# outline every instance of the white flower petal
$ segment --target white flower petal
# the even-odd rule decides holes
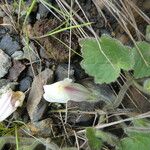
[[[0,97],[0,101],[4,102],[5,103],[0,103],[0,116],[2,116],[5,112],[11,102],[12,92],[11,90],[7,91],[6,93],[2,94],[1,99]]]
[[[21,91],[14,92],[10,89],[9,89],[5,91],[4,89],[4,94],[3,92],[0,98],[0,122],[4,120],[9,116],[16,110],[19,105],[20,107],[25,97],[24,93],[20,92]]]
[[[7,106],[6,110],[5,108],[4,110],[0,115],[0,122],[4,120],[14,112],[17,108],[12,106],[10,102]]]
[[[44,96],[43,94],[44,99],[50,102],[51,102],[66,103],[69,99],[68,95],[65,94],[67,93],[64,93],[61,86],[60,85],[60,88],[58,84],[54,84],[50,85],[46,85],[42,86],[44,87],[44,92],[45,90]]]
[[[43,95],[44,99],[50,102],[56,102],[63,103],[67,103],[69,100],[78,101],[78,102],[88,100],[90,99],[92,94],[91,93],[88,89],[81,85],[76,83],[72,83],[72,80],[67,78],[62,81],[60,81],[50,85],[45,85],[43,86],[44,90],[45,93]]]
[[[3,93],[0,97],[0,106],[4,106],[6,104],[6,100],[9,99],[11,99],[12,94],[12,90],[8,90],[7,92]],[[0,110],[1,112],[1,108]],[[7,102],[8,102],[8,101],[7,100]]]

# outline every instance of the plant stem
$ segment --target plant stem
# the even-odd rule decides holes
[[[15,125],[15,134],[16,146],[16,150],[19,150],[19,143],[18,138],[17,125]]]

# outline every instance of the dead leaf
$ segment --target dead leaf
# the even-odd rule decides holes
[[[48,83],[52,83],[53,79],[53,71],[49,69],[46,69],[43,71],[38,75],[34,78],[31,88],[27,102],[27,110],[30,117],[31,121],[36,121],[40,120],[43,115],[44,111],[45,112],[47,105],[46,101],[43,100],[43,85]]]
[[[18,78],[21,73],[25,68],[25,64],[24,66],[20,61],[15,60],[13,61],[13,65],[9,70],[8,79],[12,81],[17,81]]]

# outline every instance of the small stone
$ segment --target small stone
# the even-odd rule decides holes
[[[38,12],[36,18],[38,20],[40,20],[42,18],[46,18],[46,17],[49,12],[49,11],[44,5],[40,3],[39,5]]]
[[[24,78],[20,81],[19,89],[20,91],[25,92],[27,90],[31,87],[32,79],[30,76],[28,76]]]
[[[68,77],[68,64],[62,64],[58,65],[58,66],[55,73],[56,73],[57,82],[58,81],[60,81]],[[70,71],[70,75],[69,75],[72,80],[74,80],[74,71],[72,66],[71,65]]]
[[[18,78],[21,73],[25,68],[25,64],[24,66],[20,61],[14,60],[13,62],[13,66],[10,68],[8,76],[8,79],[12,81],[17,81]]]
[[[10,68],[12,63],[11,64],[11,60],[10,57],[6,54],[0,49],[0,78],[4,77],[8,72],[9,68]]]
[[[27,45],[24,47],[23,48],[24,53],[23,58],[25,58],[29,60],[29,61],[33,61],[33,62],[37,60],[38,56],[37,58],[38,54],[36,52],[36,47],[35,47],[33,42],[31,42],[27,47]]]
[[[48,60],[49,58],[47,54],[45,49],[42,47],[40,49],[40,54],[41,58],[44,58]]]
[[[21,51],[16,51],[10,56],[15,60],[19,60],[23,59],[23,57],[24,53]]]
[[[20,49],[20,46],[18,42],[17,41],[13,41],[12,37],[10,35],[6,34],[2,39],[0,43],[0,47],[4,52],[10,56],[16,51]]]

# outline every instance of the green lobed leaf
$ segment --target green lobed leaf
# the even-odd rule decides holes
[[[110,133],[102,131],[103,130],[98,130],[97,128],[96,133],[97,134],[95,134],[97,138],[100,138],[103,142],[107,143],[112,146],[117,146],[115,145],[119,143],[119,139],[114,135]]]
[[[107,35],[102,35],[102,36],[97,42],[97,40],[93,38],[89,38],[83,39],[78,42],[80,43],[82,50],[81,48],[83,59],[81,63],[82,68],[85,69],[86,73],[87,73],[92,76],[94,76],[96,84],[97,83],[109,83],[115,81],[119,76],[121,68],[122,69],[129,71],[128,70],[132,69],[133,65],[134,65],[134,61],[132,52],[130,48],[125,46],[119,41]],[[100,44],[100,48],[99,46]]]
[[[137,46],[144,58],[144,59],[143,61],[143,58],[142,58],[137,49],[138,48],[133,48],[135,63],[134,68],[133,66],[134,72],[134,76],[137,80],[137,78],[141,78],[150,76],[150,44],[146,42],[142,41],[143,42],[137,42]],[[144,60],[148,63],[146,64],[144,61]]]
[[[96,129],[95,129],[91,127],[90,127],[86,129],[86,136],[88,140],[88,144],[91,150],[100,150],[102,146],[102,140],[96,137]]]
[[[141,133],[135,132],[131,134],[130,132],[130,136],[125,138],[120,141],[120,144],[118,148],[120,150],[149,150],[150,148],[150,133]]]
[[[133,126],[128,127],[124,129],[125,133],[129,136],[128,137],[123,138],[120,142],[118,146],[118,149],[121,150],[149,150],[150,148],[150,131],[149,129],[150,125],[150,121],[147,119],[141,119],[137,120],[133,120]]]

